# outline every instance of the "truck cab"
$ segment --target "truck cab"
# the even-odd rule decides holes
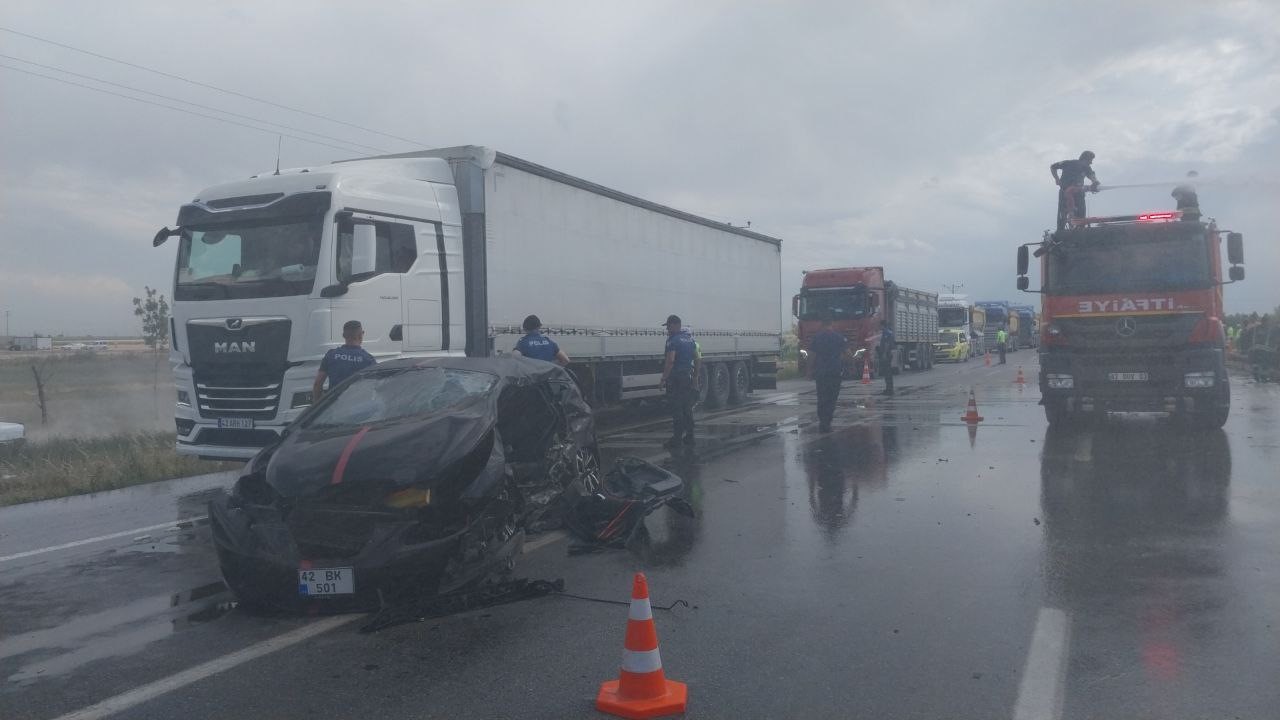
[[[347,320],[360,320],[366,332],[364,348],[376,357],[462,354],[464,345],[461,219],[451,170],[444,159],[425,158],[413,161],[370,160],[336,164],[320,170],[285,171],[209,188],[179,210],[177,230],[161,230],[154,244],[176,235],[178,243],[173,292],[170,360],[175,369],[177,445],[179,452],[217,458],[248,458],[273,439],[311,404],[312,384],[325,351],[343,344],[341,329]]]
[[[1220,253],[1223,232],[1215,224],[1186,219],[1177,211],[1107,218],[1089,218],[1068,229],[1045,235],[1035,251],[1041,260],[1042,304],[1040,362],[1041,401],[1051,426],[1110,412],[1165,412],[1201,427],[1222,427],[1229,413],[1230,396],[1223,317],[1223,285],[1244,278],[1242,236],[1227,232],[1230,279],[1224,283]],[[1018,288],[1027,291],[1028,244],[1018,249]]]

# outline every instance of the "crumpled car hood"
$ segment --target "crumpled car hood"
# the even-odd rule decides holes
[[[422,484],[463,458],[493,429],[496,419],[488,404],[484,400],[428,418],[418,417],[351,428],[294,428],[265,458],[265,469],[255,461],[255,469],[262,468],[264,480],[282,497],[294,499],[312,496],[333,485],[374,481],[392,486]]]

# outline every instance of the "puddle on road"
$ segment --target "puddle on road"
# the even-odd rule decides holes
[[[43,678],[64,675],[93,661],[133,654],[147,645],[167,637],[184,627],[216,620],[230,613],[236,607],[225,585],[219,581],[176,593],[148,597],[110,609],[70,619],[61,625],[0,640],[0,660],[35,654],[35,659],[22,665],[7,678],[9,683],[26,686]]]

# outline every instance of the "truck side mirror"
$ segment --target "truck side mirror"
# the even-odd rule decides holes
[[[793,316],[798,318],[800,314],[800,295],[794,295],[792,302],[792,312]]]
[[[1228,259],[1231,265],[1239,265],[1244,263],[1243,246],[1243,238],[1241,233],[1235,232],[1229,232],[1227,235],[1227,241]]]
[[[1024,275],[1022,275],[1017,278],[1017,289],[1021,291],[1026,291],[1029,287],[1029,278]]]
[[[376,229],[373,223],[367,222],[356,222],[353,227],[353,239],[351,263],[351,276],[356,277],[366,276],[375,272],[377,267],[377,244]]]
[[[1017,253],[1017,276],[1024,276],[1027,274],[1029,267],[1029,251],[1028,247],[1024,245],[1019,247]]]
[[[1234,265],[1229,268],[1229,277],[1232,282],[1242,281],[1245,277],[1245,269],[1239,265]]]

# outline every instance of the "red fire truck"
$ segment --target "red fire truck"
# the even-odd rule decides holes
[[[1042,297],[1039,385],[1046,416],[1051,425],[1102,417],[1108,412],[1166,412],[1199,427],[1222,427],[1231,408],[1226,360],[1222,285],[1244,279],[1242,236],[1175,211],[1076,220],[1065,230],[1045,234],[1043,241],[1020,246],[1017,258],[1018,290],[1028,291],[1029,246],[1039,245],[1035,252],[1041,263]],[[1226,235],[1230,279],[1224,282],[1220,240]]]

